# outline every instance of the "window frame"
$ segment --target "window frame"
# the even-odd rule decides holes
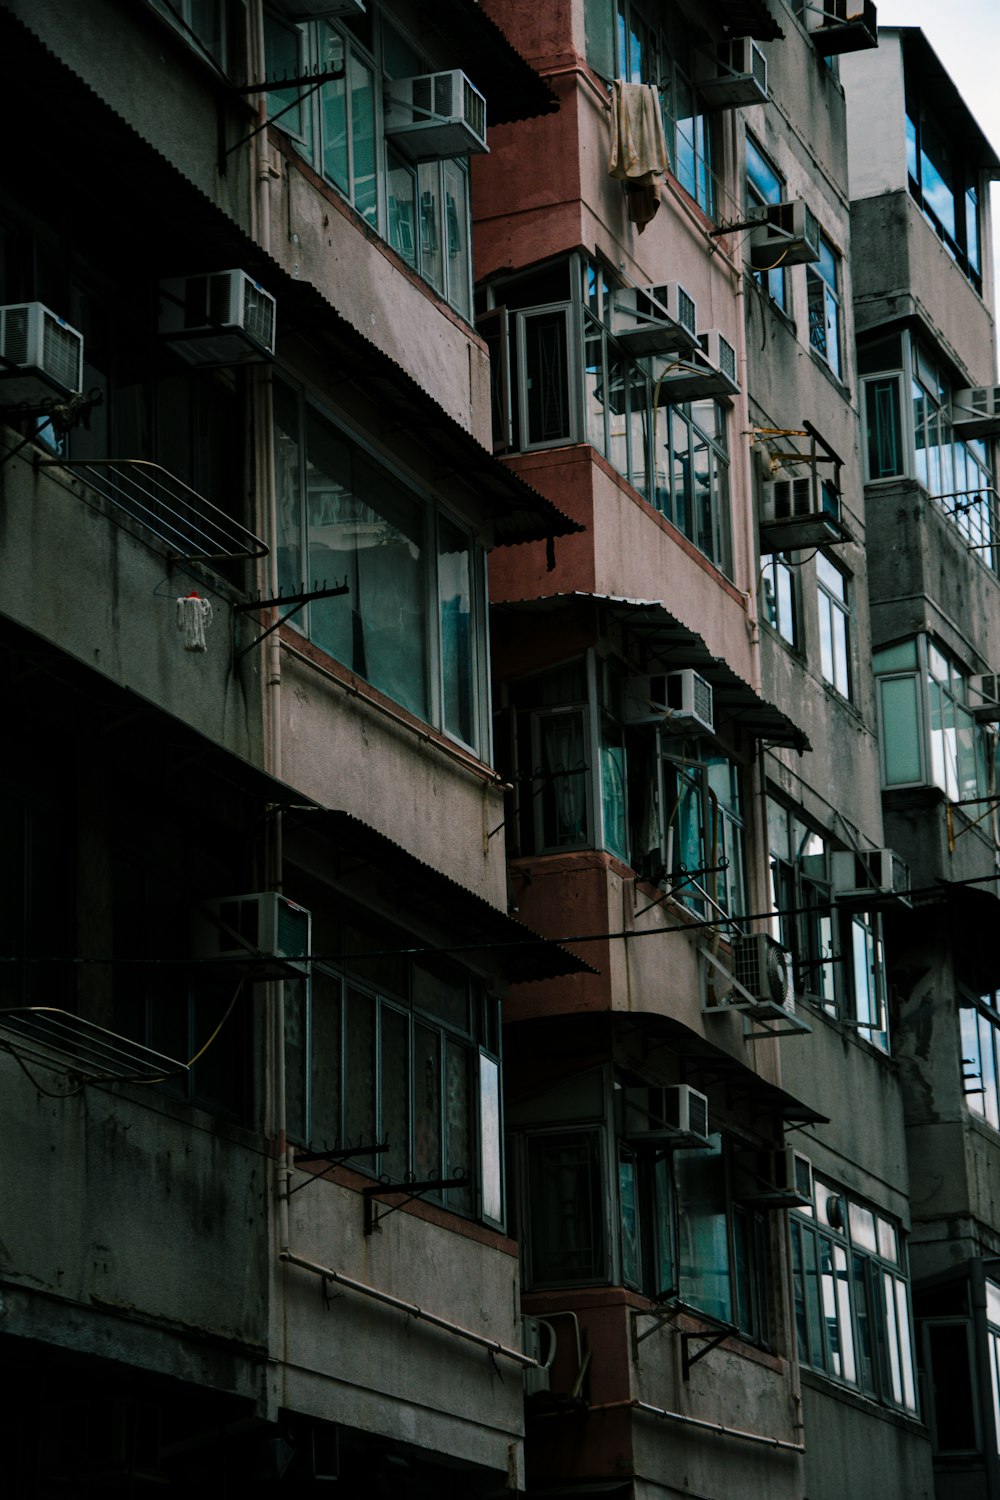
[[[942,645],[922,631],[901,641],[875,650],[873,659],[882,784],[885,790],[932,786],[937,787],[952,804],[968,796],[968,788],[962,784],[971,764],[975,769],[975,796],[982,797],[990,794],[992,752],[986,727],[978,724],[968,708],[966,695],[968,676]],[[889,779],[889,758],[893,727],[899,727],[902,711],[898,705],[891,713],[886,706],[886,690],[900,683],[912,684],[911,704],[919,768],[917,777]],[[891,665],[879,671],[879,659],[913,645],[913,665]],[[945,713],[939,714],[942,728],[934,729],[931,684],[938,699],[949,707],[950,727],[944,723]],[[951,759],[944,762],[942,776],[937,771],[949,735],[953,737],[954,750]],[[946,665],[947,682],[933,673],[931,652]],[[964,733],[971,734],[971,742],[962,754],[960,737]],[[936,750],[933,735],[943,736]]]
[[[774,552],[761,557],[761,589],[764,605],[764,621],[792,651],[801,652],[801,576],[798,568],[789,563],[782,553]]]
[[[818,228],[820,258],[816,263],[806,263],[806,283],[808,338],[810,352],[824,364],[839,383],[845,386],[845,337],[843,299],[843,257],[823,230]]]
[[[853,654],[853,608],[849,574],[829,560],[821,550],[816,557],[816,583],[819,618],[820,666],[824,682],[835,689],[847,702],[852,701],[854,673]],[[835,591],[834,579],[839,580],[840,594]]]
[[[282,478],[275,474],[279,514],[278,548],[293,551],[284,538],[295,536],[295,552],[309,579],[314,576],[310,559],[309,432],[318,428],[349,455],[352,479],[357,461],[419,513],[423,559],[420,593],[424,634],[422,667],[426,694],[426,714],[404,703],[408,712],[487,762],[491,756],[485,550],[474,525],[348,421],[315,398],[310,390],[283,370],[274,377],[296,419],[296,434],[286,434],[277,413],[274,420],[276,434],[291,437],[296,455],[288,463],[287,530],[282,515]],[[449,526],[465,541],[468,551],[468,602],[471,740],[448,721],[449,684],[446,680],[447,643],[441,590],[443,545],[442,531]],[[286,621],[306,640],[313,641],[312,606],[308,603]],[[392,699],[394,689],[359,670],[351,661],[340,663]],[[378,515],[377,498],[367,499],[352,489],[342,495]],[[334,651],[316,641],[317,647],[339,661]],[[289,584],[295,589],[299,582],[289,575]],[[393,525],[382,515],[383,525]]]
[[[747,129],[744,133],[744,192],[748,211],[785,201],[786,181],[751,132]],[[782,263],[767,270],[752,270],[752,277],[768,301],[786,317],[790,317],[792,312],[789,293],[790,285],[787,271]],[[774,180],[766,189],[763,183],[763,172],[751,172],[751,152],[759,160],[760,166]]]

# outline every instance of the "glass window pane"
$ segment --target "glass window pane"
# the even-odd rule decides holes
[[[677,1151],[674,1158],[678,1205],[679,1254],[679,1285],[682,1299],[723,1322],[732,1322],[733,1313],[726,1205],[725,1169],[722,1153],[722,1138],[716,1134],[709,1149],[696,1151]]]
[[[604,1278],[604,1253],[596,1134],[583,1132],[573,1136],[531,1138],[529,1145],[530,1258],[532,1283],[537,1286],[595,1282]]]
[[[445,214],[444,235],[447,248],[447,293],[449,302],[467,319],[471,314],[471,289],[469,231],[468,177],[463,164],[457,160],[447,160],[443,165],[445,200]]]
[[[474,704],[475,674],[474,643],[472,625],[472,540],[443,517],[440,522],[438,568],[441,645],[441,667],[444,728],[469,745],[475,744]]]
[[[387,179],[388,231],[390,245],[411,265],[417,264],[416,214],[416,176],[414,170],[389,153]]]
[[[622,1155],[619,1160],[619,1203],[621,1231],[622,1276],[624,1284],[634,1287],[640,1285],[639,1223],[636,1162],[631,1156]]]
[[[886,786],[920,783],[922,779],[921,752],[921,715],[918,678],[915,674],[904,677],[883,678],[878,681],[882,716],[881,726]]]
[[[410,1168],[409,1155],[409,1070],[408,1021],[406,1016],[383,1004],[380,1008],[380,1081],[381,1101],[380,1140],[388,1142],[388,1150],[379,1157],[380,1169],[398,1183]]]
[[[423,162],[418,167],[419,215],[420,219],[420,268],[423,275],[436,290],[444,292],[443,256],[441,238],[440,172],[438,162]]]
[[[503,1214],[501,1179],[500,1126],[500,1094],[499,1065],[480,1052],[479,1059],[480,1114],[480,1132],[482,1167],[481,1185],[482,1197],[483,1216],[499,1223]]]
[[[536,816],[540,819],[539,844],[545,848],[582,847],[588,843],[586,767],[583,714],[574,711],[563,714],[544,715],[536,720],[537,740],[534,763],[540,768],[539,784],[535,785]]]
[[[442,1175],[441,1152],[441,1109],[442,1105],[441,1042],[440,1033],[417,1023],[413,1029],[413,1146],[414,1172],[419,1181]]]
[[[343,1143],[340,1116],[341,1092],[341,981],[314,967],[311,979],[312,999],[312,1029],[311,1042],[312,1064],[311,1087],[311,1144],[318,1149],[329,1149]],[[288,984],[286,980],[285,990],[287,996]]]
[[[906,1284],[902,1280],[893,1278],[895,1287],[896,1306],[900,1351],[900,1362],[902,1381],[902,1404],[909,1410],[915,1410],[916,1406],[913,1365],[909,1323],[909,1315]]]
[[[869,479],[875,480],[900,475],[904,472],[904,459],[902,442],[900,388],[899,377],[892,376],[865,382],[865,404],[867,431],[867,458]]]
[[[567,352],[567,319],[565,311],[558,311],[523,315],[523,352],[527,402],[527,445],[557,442],[571,437],[570,395]]]
[[[374,1001],[367,995],[350,988],[347,1000],[346,1139],[353,1142],[372,1143],[376,1142],[374,1085],[375,1081],[375,1054]]]
[[[445,1044],[446,1052],[445,1145],[446,1149],[445,1174],[449,1177],[463,1171],[471,1184],[475,1170],[470,1103],[469,1065],[470,1055],[468,1049],[446,1038]],[[465,1213],[472,1210],[472,1194],[470,1186],[447,1189],[447,1203]]]

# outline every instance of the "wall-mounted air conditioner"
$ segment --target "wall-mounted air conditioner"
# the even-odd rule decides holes
[[[702,1146],[709,1142],[709,1117],[707,1096],[688,1085],[662,1086],[625,1086],[623,1091],[624,1133],[630,1140],[669,1143],[680,1146]]]
[[[907,904],[911,886],[909,866],[891,849],[884,848],[867,851],[862,855],[852,850],[832,852],[831,861],[831,872],[833,892],[837,900],[844,903],[862,903],[883,902],[890,899]]]
[[[817,262],[820,255],[819,224],[803,200],[791,200],[763,206],[750,211],[756,222],[750,233],[751,263],[757,270]]]
[[[878,32],[876,6],[871,0],[807,0],[803,14],[805,23],[817,52],[825,57],[878,47]]]
[[[816,464],[808,464],[808,472],[794,474],[781,470],[762,485],[760,529],[761,550],[766,552],[791,550],[844,541],[847,534],[841,520],[840,495],[832,481],[821,476]]]
[[[766,933],[736,934],[732,940],[733,966],[732,975],[741,989],[735,991],[731,1001],[732,1007],[766,1018],[773,1018],[783,1013],[794,1014],[794,997],[791,988],[787,950]]]
[[[969,707],[975,719],[981,723],[993,723],[1000,722],[1000,674],[991,674],[972,676],[969,680],[970,698]]]
[[[750,38],[735,38],[719,43],[713,48],[698,52],[695,59],[695,80],[699,96],[710,108],[728,108],[758,104],[768,101],[767,60],[761,48]]]
[[[276,304],[274,297],[242,270],[236,269],[167,279],[160,283],[159,333],[182,358],[194,365],[223,367],[272,357],[274,353]]]
[[[251,980],[275,978],[292,973],[308,973],[311,947],[311,915],[308,910],[278,893],[268,891],[209,899],[202,903],[195,914],[194,945],[197,955],[204,958],[239,960],[269,958],[279,961],[275,966],[255,965],[248,974]]]
[[[0,406],[22,402],[37,403],[55,395],[66,397],[82,392],[83,383],[83,336],[40,302],[0,306]]]
[[[695,301],[678,281],[658,286],[620,288],[612,294],[613,330],[616,340],[626,352],[637,357],[663,353],[688,351],[698,347],[696,328],[697,314]]]
[[[529,1316],[522,1316],[522,1344],[524,1354],[537,1361],[537,1368],[524,1368],[524,1396],[550,1391],[550,1373],[556,1351],[556,1335],[553,1325],[545,1319]]]
[[[384,115],[384,132],[397,148],[414,162],[487,152],[485,98],[460,69],[387,81]]]
[[[693,670],[687,669],[663,674],[633,677],[625,681],[623,710],[625,722],[629,724],[664,724],[667,728],[676,722],[678,730],[694,728],[714,732],[713,690],[710,683]]]
[[[813,1178],[812,1165],[808,1157],[789,1145],[781,1148],[742,1152],[737,1159],[747,1188],[737,1191],[738,1199],[759,1208],[783,1209],[811,1205],[813,1197]]]
[[[956,436],[962,439],[996,436],[1000,433],[1000,385],[983,387],[956,389],[952,397],[952,419]]]
[[[651,372],[655,384],[657,405],[662,405],[711,397],[725,397],[739,393],[735,348],[720,330],[712,329],[698,334],[698,346],[690,353],[667,361],[660,369],[654,367]]]

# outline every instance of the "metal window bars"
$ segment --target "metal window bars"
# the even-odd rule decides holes
[[[169,550],[171,558],[184,563],[199,562],[205,563],[260,559],[269,553],[267,544],[161,465],[145,459],[68,460],[35,458],[36,467],[57,467],[66,469],[83,480],[117,510],[151,531]]]
[[[88,1082],[109,1081],[153,1082],[188,1072],[189,1066],[58,1007],[26,1006],[0,1010],[0,1047],[16,1054],[25,1054],[50,1065],[54,1064]]]

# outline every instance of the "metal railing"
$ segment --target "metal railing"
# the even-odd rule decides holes
[[[118,511],[150,530],[169,550],[171,557],[182,562],[222,562],[259,559],[269,554],[267,544],[161,465],[142,459],[77,460],[37,458],[36,467],[60,467],[78,476]]]

